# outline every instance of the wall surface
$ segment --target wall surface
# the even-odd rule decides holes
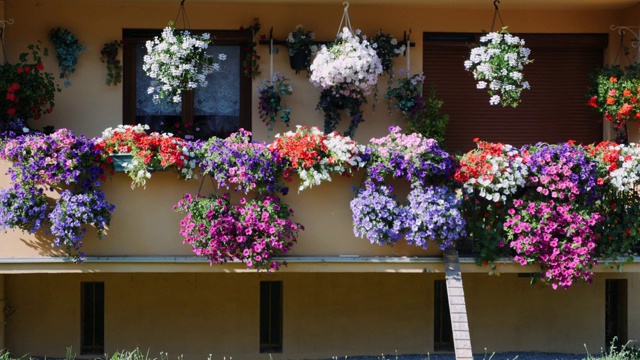
[[[433,353],[434,306],[434,280],[445,279],[442,275],[430,274],[96,274],[77,275],[34,274],[30,275],[5,275],[7,304],[16,310],[7,320],[7,346],[15,354],[63,356],[67,345],[79,351],[80,305],[80,283],[84,281],[105,281],[105,350],[108,354],[120,349],[139,348],[157,358],[160,352],[168,352],[171,358],[182,354],[186,360],[204,359],[211,353],[214,358],[259,359],[259,281],[283,281],[283,353],[271,355],[275,359],[325,358],[346,356],[415,353]],[[618,274],[598,276],[591,286],[578,286],[569,290],[554,291],[548,286],[529,284],[529,279],[512,274],[489,278],[486,274],[464,274],[463,278],[474,352],[537,351],[585,353],[585,344],[591,353],[597,353],[604,345],[604,279],[624,277]],[[639,313],[637,307],[629,306],[629,324],[633,324]],[[638,298],[638,287],[630,285],[629,305]],[[629,339],[640,339],[637,326],[630,325]],[[637,274],[623,276],[632,284],[639,280]]]

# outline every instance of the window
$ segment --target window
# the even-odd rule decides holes
[[[104,282],[81,282],[81,354],[104,354]]]
[[[434,280],[434,351],[453,351],[454,349],[452,326],[449,308],[446,284],[446,280]]]
[[[147,93],[151,80],[142,70],[143,58],[147,52],[145,43],[161,33],[161,30],[144,30],[124,29],[123,34],[123,64],[124,68],[123,79],[123,124],[148,124],[153,131],[166,131],[182,137],[191,134],[197,129],[198,138],[207,138],[211,136],[225,137],[241,128],[251,129],[251,79],[243,74],[242,63],[247,53],[247,45],[251,40],[251,34],[246,31],[208,31],[212,37],[212,43],[207,50],[216,60],[221,52],[226,55],[226,60],[220,62],[220,70],[207,76],[208,86],[185,93],[181,104],[155,104],[152,100],[152,95]],[[198,34],[206,31],[191,31]]]
[[[424,33],[423,68],[426,77],[425,91],[435,84],[437,97],[444,101],[442,111],[450,116],[445,135],[445,146],[449,152],[466,151],[476,147],[472,140],[477,137],[484,141],[508,143],[517,146],[539,142],[558,143],[572,139],[581,144],[602,141],[603,127],[598,113],[588,106],[585,92],[589,82],[589,74],[602,64],[608,40],[608,34],[518,34],[532,51],[531,56],[534,62],[524,67],[524,77],[531,85],[531,89],[522,91],[522,103],[516,108],[489,105],[489,96],[485,90],[477,90],[472,74],[464,69],[463,62],[469,57],[470,47],[478,38],[479,34],[457,33]]]
[[[278,353],[282,352],[283,315],[283,294],[281,281],[264,281],[260,283],[260,353]]]

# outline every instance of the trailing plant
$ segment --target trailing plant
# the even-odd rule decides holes
[[[104,172],[105,164],[100,162],[100,152],[94,145],[93,140],[82,136],[76,136],[71,130],[61,129],[49,135],[31,134],[18,137],[4,142],[0,152],[0,158],[12,162],[8,172],[12,182],[12,188],[0,191],[0,225],[3,229],[16,228],[26,231],[33,232],[43,229],[53,236],[53,246],[64,249],[69,257],[82,262],[83,256],[80,250],[87,226],[92,226],[96,229],[99,239],[103,236],[110,221],[114,206],[106,201],[104,194],[100,188],[101,182],[106,178]],[[43,192],[50,189],[58,189],[61,196],[57,199],[51,199]]]
[[[257,43],[255,40],[255,36],[257,35],[261,28],[259,18],[254,18],[253,22],[247,27],[241,26],[239,30],[250,32],[251,38],[246,46],[247,54],[244,59],[242,64],[244,75],[253,79],[254,79],[262,73],[259,69],[259,63],[260,57],[257,53],[256,49]]]
[[[0,132],[12,131],[14,136],[23,134],[22,128],[28,128],[28,120],[39,120],[42,115],[52,113],[54,106],[55,93],[61,90],[56,84],[54,77],[51,73],[45,71],[41,56],[48,56],[47,48],[41,48],[40,43],[28,45],[29,53],[21,53],[17,64],[6,63],[0,66],[0,114]]]
[[[286,103],[283,97],[292,94],[293,90],[292,86],[286,82],[289,80],[277,72],[272,79],[261,81],[261,87],[258,88],[259,97],[258,102],[259,117],[267,126],[269,131],[273,130],[274,125],[279,119],[289,127],[291,109],[286,107]]]
[[[364,121],[362,105],[367,102],[366,98],[359,90],[346,90],[342,84],[337,86],[321,90],[320,97],[316,109],[323,113],[324,121],[324,133],[330,133],[335,131],[342,118],[342,111],[345,111],[351,119],[349,125],[343,134],[349,137],[353,137],[359,124]]]
[[[101,62],[106,63],[107,71],[107,75],[105,81],[106,85],[110,86],[119,84],[122,80],[123,71],[123,67],[120,60],[118,58],[119,49],[122,48],[122,42],[119,40],[115,40],[104,44],[101,50],[101,56],[100,58]]]
[[[501,104],[505,106],[517,107],[521,100],[520,95],[522,90],[530,88],[529,82],[523,80],[523,66],[534,61],[529,59],[530,49],[525,47],[525,41],[516,36],[511,35],[504,26],[500,32],[491,32],[481,37],[479,45],[471,50],[470,58],[464,62],[465,69],[472,72],[478,89],[487,89],[490,96],[489,104],[494,105]]]
[[[78,61],[78,55],[87,49],[80,43],[76,36],[68,29],[58,27],[50,30],[49,37],[56,50],[59,67],[61,71],[60,78],[65,78],[64,87],[71,85],[69,79],[70,75],[75,72]]]
[[[394,74],[393,67],[393,59],[401,55],[406,50],[406,46],[403,44],[398,42],[398,40],[389,33],[384,33],[380,28],[371,39],[371,45],[376,52],[379,59],[380,59],[383,71],[390,75],[389,81],[391,82]]]

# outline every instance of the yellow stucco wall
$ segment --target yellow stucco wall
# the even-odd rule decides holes
[[[434,280],[445,279],[442,275],[430,274],[109,274],[57,275],[53,274],[5,275],[7,302],[16,311],[6,319],[7,346],[15,354],[63,356],[67,345],[79,352],[80,306],[80,281],[105,281],[105,352],[111,353],[117,350],[139,348],[156,358],[162,350],[173,357],[183,354],[186,360],[206,358],[209,353],[215,358],[254,359],[259,357],[259,282],[265,280],[283,280],[284,299],[283,354],[273,354],[273,359],[324,358],[371,354],[433,353],[433,324]],[[592,285],[575,287],[569,290],[554,291],[543,285],[529,285],[529,280],[510,273],[495,278],[482,274],[464,274],[463,278],[473,347],[475,353],[517,350],[585,353],[585,344],[591,353],[597,353],[604,345],[604,279],[622,276],[618,274],[598,276]],[[638,315],[633,300],[638,298],[638,274],[624,276],[630,280],[629,323],[633,324]],[[629,325],[629,339],[640,338],[637,325]]]

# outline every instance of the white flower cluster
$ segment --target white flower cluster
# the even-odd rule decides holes
[[[640,146],[635,144],[629,144],[628,146],[622,145],[615,145],[619,151],[619,160],[622,164],[616,169],[610,172],[609,176],[610,176],[611,183],[618,192],[624,192],[637,191],[640,183]]]
[[[496,202],[500,201],[505,202],[508,196],[512,195],[525,186],[526,180],[529,173],[529,169],[523,158],[519,153],[517,149],[510,145],[504,145],[501,156],[496,156],[488,155],[486,158],[487,165],[482,169],[486,170],[477,178],[470,178],[464,185],[464,189],[468,194],[473,194],[476,182],[479,186],[479,196],[491,201]]]
[[[148,88],[148,93],[153,95],[154,102],[158,102],[162,99],[168,98],[172,103],[180,103],[182,90],[190,90],[207,85],[206,76],[214,71],[219,70],[219,64],[213,61],[212,56],[206,53],[210,40],[210,34],[205,33],[200,36],[191,35],[188,31],[182,31],[177,34],[171,24],[163,30],[160,38],[156,37],[152,40],[145,42],[148,54],[144,56],[143,70],[152,80],[152,86]],[[219,60],[225,60],[226,56],[221,53]]]
[[[103,142],[106,139],[112,138],[116,133],[124,133],[128,132],[135,133],[144,133],[151,128],[146,124],[137,124],[135,125],[119,125],[115,128],[110,127],[105,129],[102,133],[100,138]]]
[[[346,26],[342,32],[340,38],[329,48],[323,45],[312,63],[310,67],[311,72],[310,81],[317,87],[328,89],[340,84],[345,91],[354,90],[361,91],[363,95],[368,95],[375,87],[379,77],[383,71],[381,62],[375,50],[366,39],[360,39],[357,35],[353,35]]]
[[[488,88],[490,96],[489,104],[494,105],[502,104],[504,106],[510,105],[515,107],[519,102],[522,89],[530,89],[529,83],[523,80],[523,66],[532,62],[529,58],[531,49],[524,47],[525,42],[518,37],[510,34],[504,29],[500,32],[492,32],[480,37],[480,46],[473,48],[470,54],[470,58],[464,62],[465,69],[472,72],[477,82],[476,86],[479,90]]]

